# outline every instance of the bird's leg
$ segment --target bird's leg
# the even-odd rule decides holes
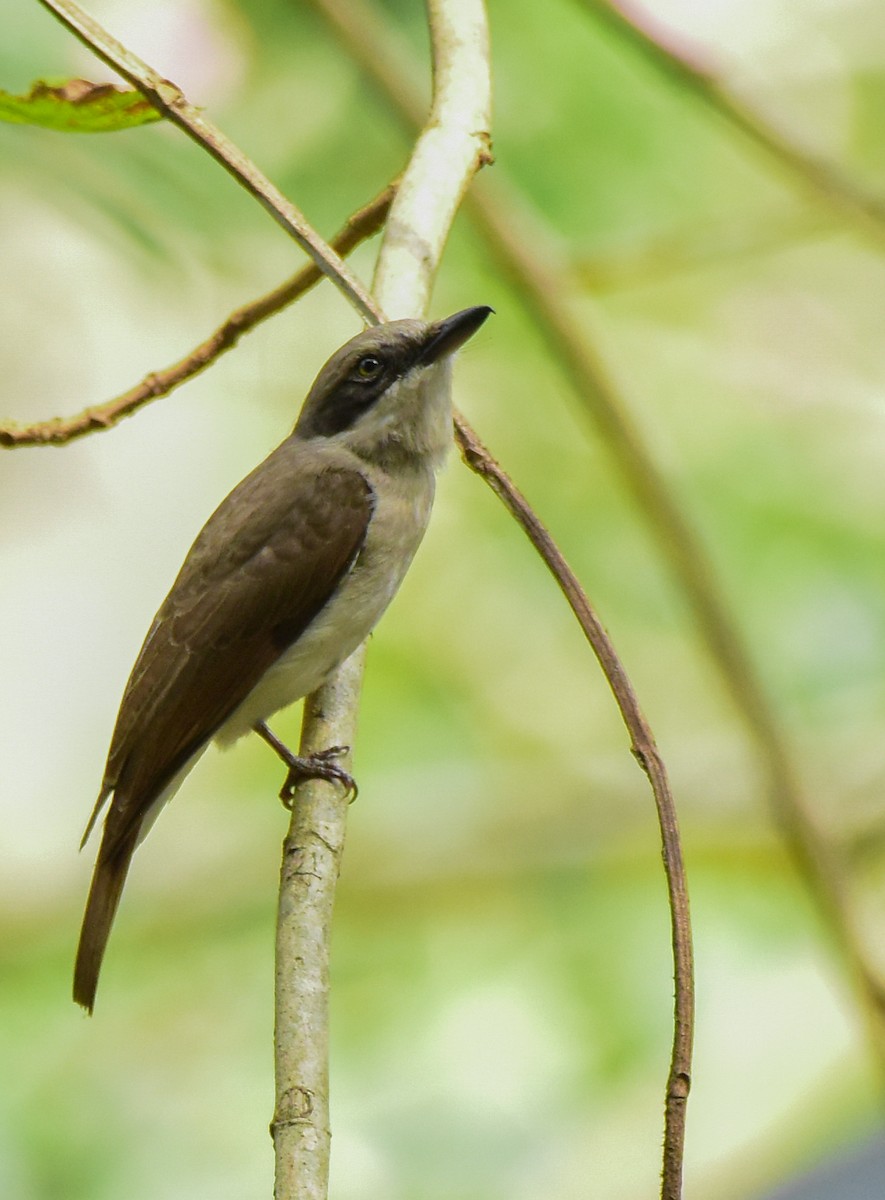
[[[273,733],[265,721],[259,721],[253,727],[254,731],[269,745],[288,768],[288,773],[280,793],[280,798],[285,806],[291,809],[298,784],[306,780],[316,778],[341,784],[353,800],[357,797],[358,789],[353,777],[333,761],[338,756],[348,753],[350,747],[334,746],[309,756],[297,756]]]

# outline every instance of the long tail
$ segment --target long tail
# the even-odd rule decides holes
[[[91,1014],[93,1010],[99,975],[107,943],[131,860],[138,841],[139,830],[137,826],[134,831],[116,844],[110,854],[105,853],[105,838],[99,851],[85,910],[75,964],[73,998]]]

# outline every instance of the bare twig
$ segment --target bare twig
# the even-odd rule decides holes
[[[332,913],[346,830],[348,796],[343,788],[316,782],[299,787],[283,848],[276,930],[274,1055],[275,1061],[275,1107],[270,1129],[275,1155],[275,1200],[327,1200],[330,1153],[329,1086],[329,974]],[[311,753],[333,745],[352,745],[355,733],[364,655],[362,648],[345,663],[325,689],[304,701],[302,753]]]
[[[300,297],[324,277],[316,264],[310,263],[282,285],[236,310],[206,339],[176,363],[150,374],[138,384],[103,404],[92,406],[71,417],[50,419],[25,426],[12,423],[0,427],[0,447],[10,448],[40,445],[61,445],[92,432],[109,429],[151,401],[169,393],[181,384],[200,373],[237,344],[241,336]],[[344,257],[383,225],[397,186],[393,182],[364,207],[353,213],[331,243],[337,253]]]
[[[768,155],[775,164],[801,183],[817,197],[849,219],[881,243],[885,233],[885,200],[867,193],[831,163],[798,146],[725,88],[712,71],[698,63],[686,48],[679,46],[674,36],[656,25],[651,14],[639,12],[637,6],[626,0],[579,0],[580,4],[625,40],[656,69],[702,101],[704,105]]]
[[[276,1108],[272,1129],[275,1147],[277,1200],[324,1200],[327,1187],[329,1144],[328,1089],[328,930],[348,807],[341,790],[318,780],[300,786],[284,848],[277,935]],[[434,98],[430,118],[412,154],[386,226],[374,286],[378,306],[393,316],[422,314],[454,214],[466,186],[487,157],[490,99],[487,34],[482,0],[428,0],[434,69]],[[332,744],[352,745],[364,660],[361,648],[306,705],[301,749],[307,755]]]
[[[144,95],[152,104],[222,165],[307,252],[322,272],[334,282],[369,323],[377,321],[377,312],[365,288],[351,273],[344,262],[312,228],[300,212],[222,132],[189,103],[176,85],[165,79],[115,39],[72,0],[38,0],[81,41],[102,60]]]
[[[492,488],[520,525],[561,588],[601,666],[630,735],[632,752],[648,777],[657,805],[670,907],[675,984],[674,1036],[666,1096],[664,1158],[662,1177],[662,1200],[677,1200],[681,1195],[686,1105],[690,1087],[694,1016],[693,960],[689,901],[676,812],[664,764],[625,670],[577,578],[540,520],[503,470],[482,445],[462,416],[456,424],[456,437],[464,462]]]
[[[523,201],[497,170],[495,179],[486,179],[467,196],[465,205],[501,275],[512,284],[512,296],[522,304],[552,349],[552,359],[566,375],[616,463],[688,603],[708,653],[763,765],[770,803],[790,853],[842,951],[868,1015],[871,1040],[881,1061],[885,1064],[885,991],[855,923],[839,857],[817,826],[780,726],[744,641],[721,595],[709,557],[632,419],[623,400],[591,344],[587,328],[573,317],[568,302],[570,276],[556,260],[556,245],[541,222],[527,220]],[[389,50],[395,35],[375,17],[364,21],[365,6],[356,0],[311,0],[389,105],[395,118],[409,130],[415,123],[421,104],[402,64],[408,59]]]

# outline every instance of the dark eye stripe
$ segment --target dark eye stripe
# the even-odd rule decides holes
[[[313,415],[308,429],[304,431],[307,436],[332,436],[351,428],[364,413],[368,411],[386,390],[386,384],[378,378],[372,384],[366,381],[343,384],[333,395],[326,398],[322,405]]]
[[[384,343],[377,348],[363,344],[358,353],[354,347],[349,354],[334,356],[316,381],[296,425],[297,434],[305,438],[333,436],[351,429],[395,381],[405,375],[416,363],[420,345],[405,340],[402,344]],[[379,368],[376,374],[363,376],[360,370],[362,364],[378,361]]]

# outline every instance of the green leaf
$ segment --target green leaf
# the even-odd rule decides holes
[[[0,89],[0,120],[15,123],[33,124],[65,132],[103,132],[124,129],[160,120],[162,114],[137,91],[120,88],[110,83],[96,84],[76,78],[54,84],[44,81],[37,81],[27,96],[14,96]]]

